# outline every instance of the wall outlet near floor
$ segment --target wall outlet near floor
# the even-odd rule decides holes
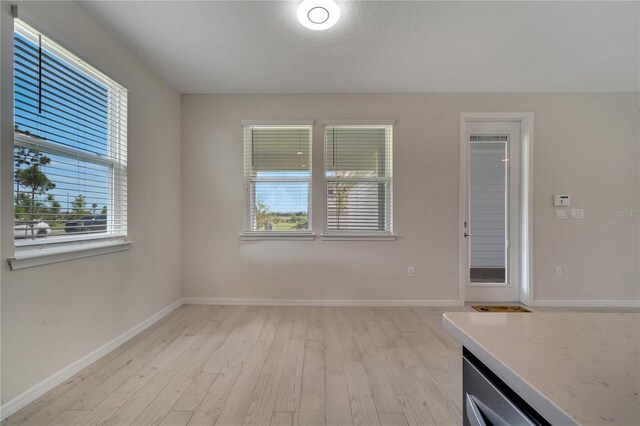
[[[566,210],[564,209],[556,209],[555,212],[555,218],[561,220],[563,220],[567,218]]]
[[[408,266],[407,273],[408,277],[415,277],[415,267],[410,266],[409,268]]]
[[[556,266],[555,269],[555,275],[556,277],[560,277],[563,276],[563,266]]]
[[[584,213],[584,209],[571,209],[571,218],[574,219],[582,219],[585,217]]]

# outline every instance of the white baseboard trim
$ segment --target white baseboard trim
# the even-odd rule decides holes
[[[564,307],[619,307],[640,308],[640,300],[621,300],[599,299],[573,300],[549,300],[537,299],[532,302],[531,306]]]
[[[395,306],[402,307],[402,306],[413,307],[464,306],[463,302],[459,300],[320,300],[312,299],[308,300],[302,299],[274,299],[252,298],[210,298],[184,297],[182,300],[183,304],[227,305],[258,305],[265,306],[269,305],[276,306],[323,306],[332,307],[351,306],[355,307],[360,306],[386,306],[391,307]]]
[[[57,372],[32,387],[0,407],[0,420],[4,420],[7,417],[15,413],[47,392],[68,379],[83,369],[107,354],[149,327],[182,305],[182,300],[180,299],[163,309],[127,331],[109,342]]]

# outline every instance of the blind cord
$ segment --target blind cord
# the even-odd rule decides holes
[[[254,163],[255,155],[255,151],[254,134],[254,130],[252,126],[251,128],[251,158],[252,168],[255,164]]]
[[[42,38],[41,34],[38,34],[38,113],[41,114],[42,112]]]
[[[332,159],[332,165],[335,166],[336,164],[336,155],[335,136],[335,128],[332,128],[332,148],[333,152]]]

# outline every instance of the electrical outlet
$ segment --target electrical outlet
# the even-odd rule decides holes
[[[408,267],[407,271],[408,277],[415,277],[415,267],[411,267],[413,266],[409,267]]]
[[[563,276],[563,266],[556,266],[555,269],[555,275],[556,277],[560,277]]]

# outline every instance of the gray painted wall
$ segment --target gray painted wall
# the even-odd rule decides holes
[[[6,258],[13,255],[12,223],[12,196],[12,101],[10,96],[2,96],[2,172],[0,186],[2,193],[1,301],[2,345],[2,403],[9,401],[34,385],[125,332],[180,298],[180,96],[131,53],[77,4],[72,2],[19,2],[20,15],[64,46],[125,86],[129,90],[128,119],[128,185],[129,237],[136,242],[129,251],[104,255],[17,271],[9,271]],[[8,2],[1,2],[2,34],[2,93],[11,93],[11,74],[12,21]]]
[[[182,95],[182,191],[183,213],[183,297],[235,298],[326,299],[348,300],[359,299],[457,300],[459,296],[459,139],[460,112],[535,112],[533,190],[534,298],[565,300],[640,300],[638,217],[607,217],[606,210],[639,209],[638,164],[639,133],[637,93],[620,94],[516,93],[512,94],[348,94],[298,95]],[[243,227],[242,119],[275,119],[279,118],[347,119],[352,118],[378,118],[398,120],[394,132],[394,227],[399,240],[390,242],[322,241],[278,241],[248,242],[238,240]],[[314,130],[313,169],[313,229],[321,234],[323,226],[323,127],[317,124]],[[571,193],[574,208],[585,208],[586,219],[559,221],[554,218],[552,194]],[[555,277],[555,265],[564,265],[564,277]],[[407,266],[416,266],[416,278],[407,277]]]

